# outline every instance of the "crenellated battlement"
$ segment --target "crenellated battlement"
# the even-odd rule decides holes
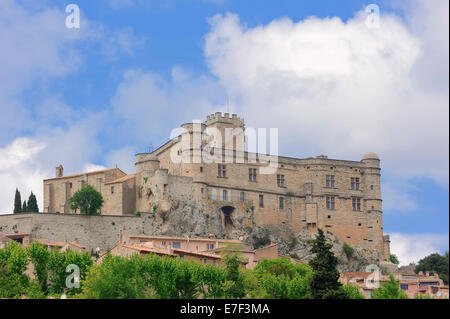
[[[231,118],[229,113],[224,113],[223,116],[221,112],[217,112],[215,113],[207,116],[206,121],[204,122],[207,126],[212,125],[216,123],[222,123],[231,124],[236,127],[243,127],[244,125],[244,119],[237,116],[237,114],[233,114],[232,113]]]

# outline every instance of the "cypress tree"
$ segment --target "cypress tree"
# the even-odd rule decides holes
[[[14,209],[13,213],[20,213],[22,212],[22,208],[21,197],[20,193],[16,187],[14,203]]]
[[[31,193],[28,200],[27,206],[27,210],[30,212],[37,212],[39,211],[37,202],[36,197],[32,192]]]
[[[313,269],[314,273],[310,285],[313,298],[318,299],[343,299],[347,298],[347,295],[343,289],[342,284],[338,281],[339,277],[339,273],[336,267],[338,263],[338,259],[331,250],[332,244],[327,243],[322,229],[319,229],[316,237],[312,242],[312,246],[310,250],[316,256],[308,263]]]
[[[22,207],[22,211],[23,213],[27,212],[27,208],[26,201],[24,201]]]

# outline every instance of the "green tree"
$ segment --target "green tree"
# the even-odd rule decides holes
[[[94,263],[88,252],[77,252],[69,249],[63,252],[62,252],[55,248],[50,254],[47,265],[48,276],[48,280],[50,284],[49,289],[49,294],[62,294],[66,289],[66,279],[68,275],[66,272],[66,267],[71,264],[78,266],[80,273],[80,281],[84,279],[89,268]],[[67,295],[74,295],[81,292],[82,286],[80,282],[80,288],[73,288],[67,291]]]
[[[261,260],[257,265],[254,270],[262,288],[265,292],[265,296],[269,298],[290,299],[301,299],[311,297],[311,292],[308,285],[313,273],[311,267],[306,264],[293,264],[288,258],[278,258],[269,260],[265,259]]]
[[[381,287],[374,290],[373,293],[372,298],[375,299],[408,299],[407,295],[400,289],[399,284],[396,280],[395,280],[393,275],[390,275],[390,280],[387,282],[383,282],[381,283]]]
[[[398,257],[394,254],[390,254],[390,260],[393,264],[397,264],[398,266],[399,262]]]
[[[364,295],[361,294],[358,287],[354,285],[350,284],[346,284],[348,285],[343,285],[343,289],[346,293],[349,299],[365,299]]]
[[[103,199],[101,193],[97,191],[94,187],[90,185],[86,185],[86,186],[76,192],[69,200],[71,207],[75,212],[79,209],[82,214],[91,215],[95,215],[100,214],[100,209],[103,204]]]
[[[39,210],[36,197],[33,193],[32,191],[31,193],[28,200],[27,206],[27,210],[30,212],[39,212]]]
[[[32,242],[27,248],[27,253],[30,258],[34,268],[34,274],[42,292],[47,292],[48,284],[48,265],[47,265],[50,255],[50,253],[46,247],[42,245],[37,242]]]
[[[436,253],[431,254],[420,260],[417,265],[415,271],[417,273],[421,271],[426,272],[424,271],[429,271],[436,272],[439,276],[444,282],[445,284],[449,285],[449,253],[447,252],[442,256]]]
[[[346,243],[344,243],[343,248],[344,252],[346,255],[348,259],[352,257],[354,253],[354,248],[349,245]]]
[[[319,228],[316,238],[312,241],[312,245],[310,251],[316,256],[308,263],[312,268],[314,273],[310,282],[310,287],[313,299],[343,299],[348,297],[342,288],[342,284],[338,281],[339,277],[339,273],[336,267],[338,263],[338,260],[331,250],[332,244],[327,243],[323,231]]]
[[[14,208],[13,213],[21,213],[22,211],[21,195],[17,188],[16,187],[14,203]]]
[[[244,281],[244,277],[240,270],[240,260],[238,254],[227,254],[223,257],[224,261],[226,270],[226,280],[223,284],[228,298],[242,298],[245,296]]]
[[[0,249],[0,298],[21,298],[26,292],[29,285],[29,277],[24,272],[26,271],[28,263],[29,263],[27,254],[19,244],[13,241],[5,245],[4,249]]]
[[[26,203],[26,201],[24,201],[22,207],[22,212],[24,212],[24,213],[28,211]]]

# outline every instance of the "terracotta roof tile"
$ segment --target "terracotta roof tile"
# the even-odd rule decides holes
[[[221,259],[221,256],[213,254],[211,254],[203,252],[198,252],[189,250],[181,249],[175,248],[177,249],[171,249],[175,252],[179,252],[188,254],[192,255],[196,255],[206,257],[217,259]]]
[[[123,173],[125,174],[123,171],[118,168],[110,168],[108,169],[100,170],[88,172],[81,173],[75,174],[52,178],[44,179],[44,181],[54,180],[58,180],[68,178],[72,178],[86,175],[90,175],[102,173],[114,170],[118,170]]]
[[[130,175],[126,175],[115,180],[105,183],[105,185],[110,184],[116,183],[120,183],[126,181],[135,177],[137,175],[133,174],[128,174]]]

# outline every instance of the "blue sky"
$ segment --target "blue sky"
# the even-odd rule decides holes
[[[384,231],[392,236],[392,248],[404,263],[415,260],[431,252],[448,250],[449,201],[448,178],[448,1],[339,1],[134,0],[58,1],[4,0],[0,5],[0,106],[4,115],[0,121],[0,151],[1,213],[9,213],[15,186],[24,193],[35,192],[42,201],[42,178],[53,176],[55,164],[62,163],[67,173],[117,165],[129,173],[133,172],[134,154],[158,146],[167,140],[172,129],[185,122],[206,117],[209,113],[226,110],[226,99],[230,99],[231,111],[243,116],[250,127],[278,127],[281,155],[304,157],[326,154],[331,158],[359,160],[364,153],[372,151],[380,155],[383,169]],[[65,29],[65,6],[71,3],[77,4],[81,11],[80,29]],[[380,27],[367,28],[365,8],[370,3],[378,4],[381,13]]]

